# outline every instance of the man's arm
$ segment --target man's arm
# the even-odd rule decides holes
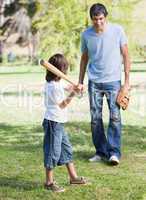
[[[129,76],[131,64],[130,62],[128,50],[128,46],[125,44],[122,48],[121,46],[121,51],[123,58],[124,69],[125,75],[124,88],[129,90],[130,89]]]
[[[84,85],[83,84],[84,79],[87,66],[88,60],[88,52],[84,52],[81,57],[80,65],[79,80],[79,84],[80,84]]]

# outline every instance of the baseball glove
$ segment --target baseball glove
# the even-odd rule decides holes
[[[126,110],[128,106],[129,102],[130,95],[129,90],[125,89],[123,88],[125,87],[121,87],[121,90],[120,88],[119,92],[117,96],[116,103],[124,110]]]

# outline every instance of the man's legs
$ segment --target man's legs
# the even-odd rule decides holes
[[[103,123],[102,116],[103,96],[104,94],[100,85],[100,83],[94,83],[90,81],[89,82],[89,86],[88,90],[89,94],[90,107],[91,119],[91,125],[92,137],[93,143],[95,147],[96,151],[96,155],[98,155],[101,157],[106,157],[107,155],[107,143],[106,136],[105,136]],[[96,159],[95,160],[96,162]]]
[[[120,88],[120,81],[116,81],[116,82],[107,83],[109,84],[108,88],[106,88],[106,95],[109,109],[110,113],[110,117],[109,122],[107,133],[107,139],[108,143],[107,148],[109,154],[109,158],[111,158],[111,156],[115,156],[119,159],[121,156],[121,148],[120,150],[121,144],[121,120],[120,109],[118,105],[116,104],[116,100],[118,92]]]

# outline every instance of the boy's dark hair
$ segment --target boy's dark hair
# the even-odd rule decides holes
[[[63,55],[58,53],[59,54],[56,54],[49,58],[48,62],[50,63],[58,69],[65,74],[66,74],[68,67],[68,63],[66,59]],[[61,78],[57,76],[51,72],[47,70],[46,73],[46,81],[49,82],[53,80],[55,81],[59,81]]]
[[[108,14],[106,7],[102,4],[99,3],[93,4],[90,9],[90,16],[92,20],[94,16],[97,16],[102,14],[106,17]]]

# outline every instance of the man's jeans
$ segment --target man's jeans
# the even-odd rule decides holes
[[[91,119],[91,125],[92,137],[93,143],[96,149],[96,154],[102,157],[105,157],[109,159],[110,156],[114,155],[120,158],[121,154],[121,149],[120,151],[121,143],[121,120],[120,109],[118,105],[116,103],[116,98],[119,90],[121,86],[121,82],[119,81],[110,82],[104,83],[95,83],[91,81],[89,81],[88,88],[90,105]],[[107,100],[109,111],[109,122],[107,132],[107,136],[104,131],[104,127],[102,117],[103,97],[105,95]]]

